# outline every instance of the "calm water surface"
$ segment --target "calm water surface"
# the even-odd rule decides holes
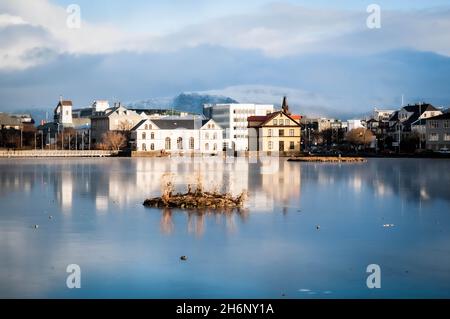
[[[365,164],[330,164],[296,163],[280,160],[278,167],[249,162],[245,159],[238,159],[233,163],[226,163],[220,158],[181,161],[173,159],[127,159],[0,159],[0,297],[48,297],[52,298],[99,297],[130,297],[201,298],[228,297],[307,298],[450,297],[450,161],[418,159],[371,159]],[[162,180],[172,180],[180,191],[198,178],[200,172],[205,187],[212,189],[216,187],[236,194],[244,189],[250,191],[246,210],[227,214],[200,213],[175,210],[148,209],[142,206],[144,198],[160,195]],[[366,266],[377,263],[382,269],[381,289],[369,290],[366,285]],[[81,289],[68,289],[66,285],[66,266],[77,263],[81,268]],[[181,254],[189,257],[187,261],[180,261]],[[382,227],[391,223],[395,227]]]

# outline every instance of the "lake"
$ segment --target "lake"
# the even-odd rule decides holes
[[[0,159],[0,297],[7,298],[333,298],[415,298],[450,297],[450,160],[412,159],[369,159],[367,163],[348,164],[300,163],[278,159],[263,163],[246,158],[226,159],[212,157],[200,159],[152,158]],[[160,195],[162,184],[171,180],[181,192],[200,178],[205,189],[217,189],[235,194],[248,189],[249,197],[244,210],[224,213],[204,212],[147,208],[142,205],[145,198]],[[365,281],[369,275],[365,270],[369,264],[378,264],[381,270],[381,289],[369,289]],[[68,289],[66,267],[76,263],[81,269],[81,289]],[[180,260],[180,256],[187,256],[187,261]]]

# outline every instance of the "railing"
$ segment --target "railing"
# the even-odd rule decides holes
[[[8,157],[6,158],[13,157],[106,157],[118,154],[114,151],[96,150],[0,150],[0,157]]]

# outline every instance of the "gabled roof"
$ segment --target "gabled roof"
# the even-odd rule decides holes
[[[299,126],[301,124],[290,115],[282,111],[277,111],[264,116],[252,116],[248,117],[247,121],[249,122],[249,126],[254,127],[259,127],[263,126],[276,117],[281,114],[282,114],[290,119],[294,122]],[[251,125],[250,122],[259,122],[261,123]]]
[[[156,120],[144,119],[140,121],[130,130],[133,131],[139,129],[139,127],[141,127],[144,123],[148,121],[151,124],[155,126],[159,129],[160,127],[153,122]]]
[[[424,104],[417,104],[404,106],[403,109],[404,109],[409,112],[419,113],[420,112],[422,113],[428,111],[439,111],[437,108],[432,105],[427,103],[422,103]]]
[[[223,128],[212,119],[201,120],[201,125],[202,125],[200,129],[207,128],[206,126],[208,123],[212,123],[214,124],[216,128],[214,128],[219,130]]]

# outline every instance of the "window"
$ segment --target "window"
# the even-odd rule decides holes
[[[192,151],[194,148],[194,142],[195,142],[193,137],[190,137],[189,142],[189,147]]]
[[[144,131],[142,134],[142,139],[145,140],[146,138],[146,134]]]
[[[429,141],[438,141],[439,139],[439,137],[437,133],[431,133],[429,137]]]
[[[148,150],[146,149],[146,145],[144,142],[142,145],[142,150],[144,151]]]
[[[183,141],[181,137],[180,136],[177,140],[177,148],[180,150],[184,149],[183,148]]]
[[[269,129],[268,132],[268,136],[271,137],[272,137],[272,129]]]
[[[430,128],[434,128],[433,129],[439,128],[439,125],[438,121],[434,120],[433,120],[431,121],[430,122]]]
[[[290,123],[289,119],[286,119],[285,121],[285,125],[288,126]]]
[[[273,121],[273,125],[276,126],[278,125],[277,120],[278,119],[274,119]]]
[[[145,130],[148,130],[148,124],[145,124]]]
[[[215,151],[217,150],[217,145],[218,144],[214,143],[213,148],[214,152]]]
[[[171,148],[171,140],[168,136],[165,140],[165,148],[166,150],[170,150]]]
[[[151,132],[151,139],[154,139],[154,132]]]
[[[284,130],[279,130],[279,136],[284,136]]]
[[[209,134],[207,131],[205,134],[205,139],[209,139]]]
[[[290,144],[289,148],[290,150],[294,150],[295,146],[293,141],[291,141]]]
[[[209,143],[206,143],[205,146],[205,150],[208,151],[209,151]]]
[[[271,150],[273,149],[273,143],[274,142],[270,141],[268,143],[268,149]]]
[[[443,126],[445,128],[450,128],[450,121],[449,120],[445,120],[447,121],[444,121]]]
[[[294,135],[294,129],[290,129],[289,132],[289,136],[293,137]]]
[[[444,136],[444,141],[450,141],[450,133],[445,133]]]
[[[152,142],[150,148],[153,152],[154,148],[154,144]]]
[[[213,139],[216,140],[217,138],[217,133],[215,133],[217,132],[213,133]]]

